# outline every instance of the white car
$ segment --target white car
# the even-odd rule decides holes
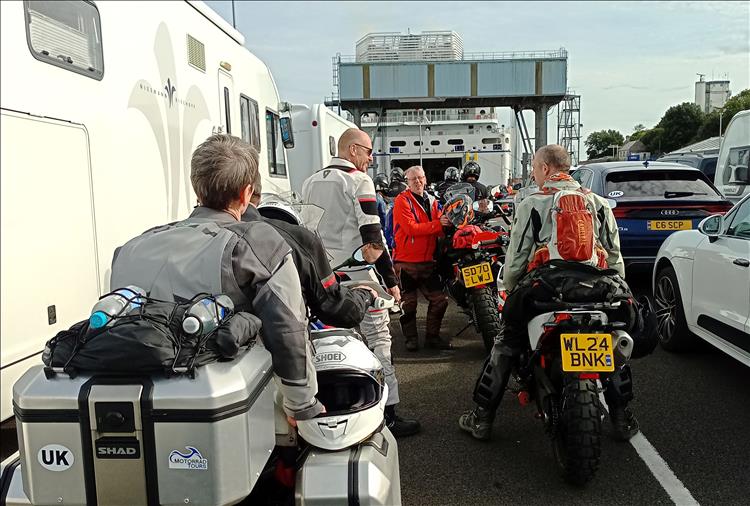
[[[725,215],[715,215],[705,218],[699,225],[697,230],[679,231],[669,236],[659,249],[653,275],[653,291],[661,344],[664,349],[674,351],[689,349],[699,337],[750,367],[750,194],[748,194]]]

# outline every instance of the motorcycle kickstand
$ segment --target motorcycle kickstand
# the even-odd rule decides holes
[[[473,321],[469,321],[466,325],[466,326],[461,329],[456,335],[455,337],[457,337],[459,336],[470,327],[473,325]]]

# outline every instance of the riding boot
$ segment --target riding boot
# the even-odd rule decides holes
[[[481,440],[489,440],[496,411],[501,401],[509,380],[514,359],[511,354],[501,353],[500,346],[496,345],[485,363],[481,374],[476,383],[473,397],[476,404],[474,409],[463,414],[459,419],[459,425],[461,429],[469,433],[475,438]]]
[[[419,347],[418,343],[417,318],[416,312],[410,313],[405,313],[401,315],[399,319],[402,331],[405,341],[406,349],[409,351],[416,351]]]
[[[421,428],[421,424],[416,419],[406,419],[397,415],[395,411],[395,404],[385,406],[385,419],[386,425],[396,439],[397,438],[404,437],[417,434]]]
[[[608,408],[613,431],[612,435],[615,440],[620,441],[627,441],[640,431],[639,424],[628,404],[633,398],[632,383],[632,377],[629,365],[625,365],[607,376],[604,395]]]

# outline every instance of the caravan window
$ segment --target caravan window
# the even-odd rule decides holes
[[[98,10],[94,4],[88,1],[71,0],[53,2],[47,1],[25,1],[27,43],[34,57],[39,60],[98,80],[102,80],[104,69],[100,18]]]
[[[242,94],[240,96],[240,106],[242,138],[244,140],[260,151],[261,141],[259,129],[258,106],[256,101]]]
[[[268,110],[266,112],[266,125],[267,149],[269,164],[269,175],[286,177],[286,167],[284,153],[284,148],[280,137],[279,116]]]

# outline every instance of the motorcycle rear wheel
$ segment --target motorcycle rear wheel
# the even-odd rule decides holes
[[[571,378],[565,385],[560,404],[562,410],[558,426],[553,436],[553,449],[557,465],[564,479],[569,483],[580,486],[584,485],[592,479],[599,467],[601,450],[601,407],[598,397],[597,389],[595,380],[581,380]]]
[[[493,290],[488,286],[476,289],[469,289],[470,293],[470,301],[474,316],[474,320],[482,337],[486,352],[489,354],[494,344],[495,338],[501,332],[501,320],[498,308],[498,302]]]

